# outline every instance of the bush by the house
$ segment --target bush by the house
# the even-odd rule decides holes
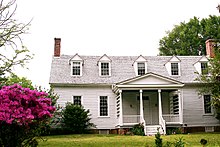
[[[139,135],[144,136],[145,132],[144,134],[144,125],[140,123],[135,125],[134,126],[131,130],[131,132],[135,135]]]
[[[24,88],[17,84],[10,86],[3,86],[0,92],[0,146],[8,147],[25,146],[29,145],[30,146],[37,146],[36,136],[40,136],[45,129],[46,124],[48,124],[53,112],[54,112],[56,108],[51,105],[51,99],[47,97],[47,93],[43,92],[39,92],[36,90],[31,90],[28,88]]]
[[[65,108],[62,112],[62,116],[64,127],[68,129],[74,133],[79,134],[83,133],[87,133],[89,128],[94,127],[94,124],[90,122],[91,118],[90,117],[89,110],[85,110],[82,105],[75,105],[72,103],[67,103],[66,107]]]
[[[159,131],[159,127],[157,130],[157,134],[155,134],[155,143],[156,147],[162,147],[162,139]]]

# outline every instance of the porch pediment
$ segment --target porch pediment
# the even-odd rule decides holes
[[[147,73],[144,75],[135,77],[118,83],[114,86],[121,87],[159,87],[183,87],[184,83],[181,82],[170,78],[168,77],[163,76],[153,73],[149,72],[151,73]]]

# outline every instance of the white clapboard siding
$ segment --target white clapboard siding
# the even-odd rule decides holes
[[[212,115],[205,115],[204,112],[203,101],[203,97],[198,95],[198,92],[196,88],[194,87],[187,86],[183,88],[183,123],[190,127],[191,126],[214,126],[219,125],[219,121]]]
[[[90,109],[91,119],[92,117],[91,122],[95,124],[97,129],[114,129],[117,124],[118,121],[116,117],[117,117],[116,112],[116,103],[115,98],[116,96],[112,91],[110,86],[106,87],[107,86],[97,87],[93,86],[87,87],[81,87],[77,86],[79,87],[56,87],[55,86],[54,91],[60,96],[57,102],[58,104],[61,103],[63,104],[65,102],[72,102],[72,96],[82,96],[82,105],[83,105],[85,109]],[[100,117],[99,114],[98,105],[99,107],[99,96],[108,96],[109,100],[108,99],[109,105],[109,116],[107,117]]]

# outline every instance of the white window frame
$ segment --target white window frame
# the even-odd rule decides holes
[[[202,63],[206,63],[207,65],[206,69],[207,68],[208,69],[208,62],[200,62],[200,74],[202,75],[208,75],[208,70],[207,73],[205,74],[206,73],[202,73]]]
[[[109,96],[105,95],[102,95],[98,96],[98,117],[103,117],[101,118],[106,117],[110,117],[109,112],[110,112],[109,109],[110,111],[109,102]],[[100,113],[100,97],[103,96],[107,97],[107,104],[108,110],[107,111],[108,115],[106,116],[101,116]]]
[[[71,64],[71,76],[78,77],[82,76],[82,63],[83,65],[82,61],[72,61]],[[73,75],[73,63],[76,62],[80,63],[80,75]]]
[[[205,113],[205,102],[204,97],[205,95],[209,95],[209,94],[206,94],[202,96],[202,101],[203,111],[203,115],[213,115],[213,109],[211,105],[210,104],[211,108],[211,113]],[[212,98],[210,94],[210,102],[211,102]]]
[[[147,62],[145,61],[135,61],[134,65],[135,75],[138,76],[142,76],[138,74],[138,63],[144,63],[145,67],[145,75],[147,72]]]
[[[180,62],[170,62],[170,75],[173,76],[180,76],[181,75],[180,72]],[[172,75],[172,63],[177,63],[178,67],[178,75]]]
[[[111,62],[107,62],[101,61],[99,63],[99,76],[104,77],[110,77],[111,75]],[[101,64],[104,63],[108,63],[109,65],[109,75],[102,75],[101,72]]]

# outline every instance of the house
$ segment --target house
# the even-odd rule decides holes
[[[85,56],[77,54],[73,55],[60,55],[61,38],[55,38],[54,55],[52,61],[50,77],[50,83],[54,88],[55,91],[60,97],[57,102],[59,106],[65,107],[66,102],[71,102],[75,104],[83,105],[85,109],[89,109],[91,114],[91,120],[96,126],[96,130],[100,133],[111,133],[115,131],[119,133],[124,129],[130,128],[139,123],[144,124],[145,135],[151,135],[156,133],[158,127],[161,134],[166,134],[167,128],[174,127],[180,127],[184,131],[204,131],[208,132],[213,131],[217,131],[220,127],[220,122],[214,117],[214,113],[210,103],[211,98],[209,94],[202,96],[198,94],[198,82],[195,80],[198,75],[194,73],[205,74],[208,62],[208,58],[213,56],[212,51],[212,40],[206,41],[207,45],[207,56],[122,56],[110,56],[106,55],[100,56]]]

